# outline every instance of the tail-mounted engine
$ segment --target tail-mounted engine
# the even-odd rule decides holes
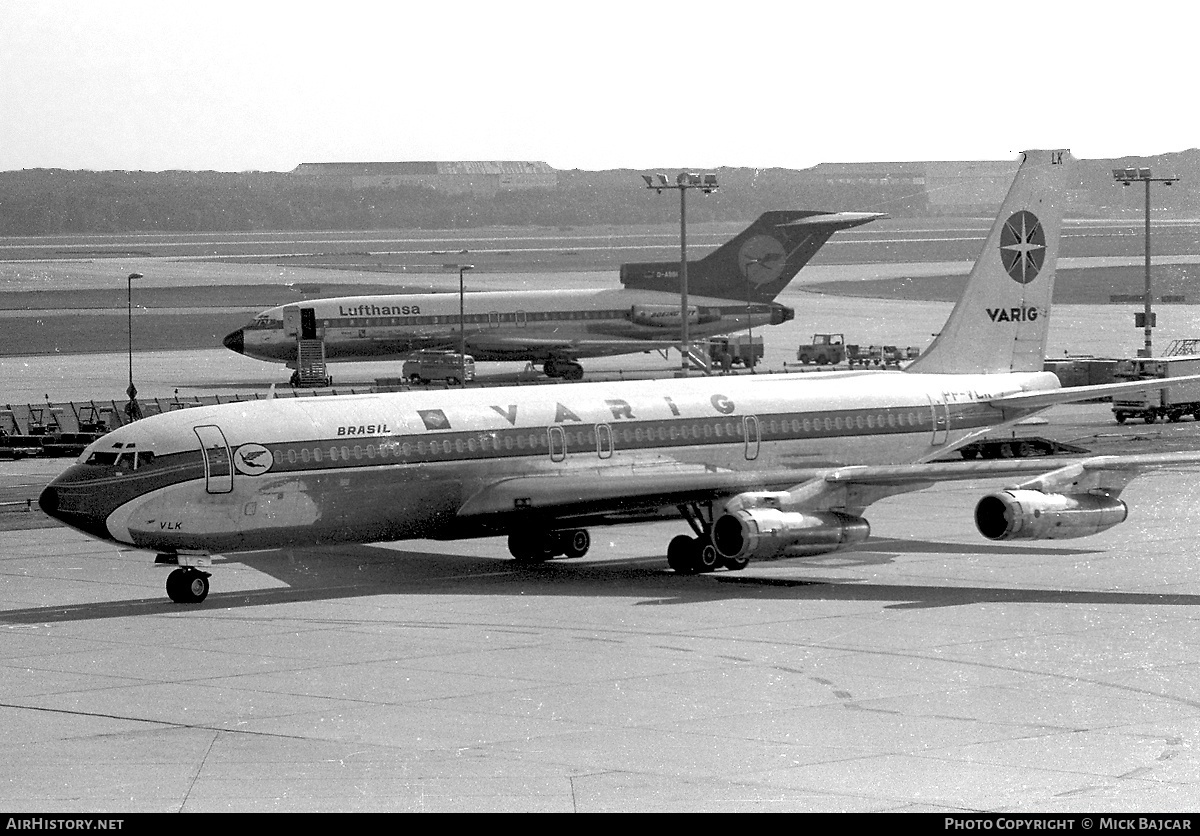
[[[633,305],[630,311],[630,320],[637,325],[670,328],[676,328],[680,327],[682,316],[681,306],[657,305]],[[707,324],[721,319],[720,309],[703,307],[689,306],[687,313],[689,324]]]
[[[1067,539],[1091,535],[1108,529],[1127,519],[1127,505],[1117,498],[1101,494],[1050,494],[1034,490],[1011,489],[988,495],[979,501],[975,510],[976,525],[981,534],[993,540],[1034,539]]]
[[[735,561],[749,559],[766,560],[828,553],[867,540],[871,528],[864,518],[831,511],[790,512],[770,507],[754,507],[740,509],[722,516],[714,523],[712,539],[717,552],[724,558]]]

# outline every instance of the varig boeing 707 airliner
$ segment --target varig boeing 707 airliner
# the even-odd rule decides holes
[[[176,566],[166,584],[173,601],[198,602],[206,596],[212,554],[300,545],[506,535],[512,556],[525,562],[585,554],[590,544],[588,527],[678,517],[691,527],[666,546],[668,564],[681,573],[743,568],[747,562],[832,552],[868,538],[867,506],[884,497],[923,488],[942,480],[994,477],[1018,481],[979,500],[974,519],[983,536],[998,540],[1078,537],[1106,530],[1127,517],[1120,491],[1140,472],[1158,467],[1200,464],[1200,453],[940,463],[947,451],[1053,405],[1161,383],[1142,382],[1061,389],[1055,376],[1042,370],[1061,221],[1072,158],[1064,151],[1027,151],[962,296],[932,347],[905,371],[860,371],[812,375],[702,378],[267,400],[196,408],[140,420],[102,437],[44,490],[39,501],[46,513],[96,538],[158,552],[157,562]]]
[[[622,264],[620,288],[578,290],[473,292],[466,295],[461,319],[459,294],[441,293],[340,297],[275,307],[261,312],[251,323],[224,338],[225,347],[257,359],[297,366],[297,339],[307,327],[310,338],[323,340],[326,361],[398,361],[418,350],[465,348],[476,360],[541,362],[546,376],[578,381],[584,375],[579,359],[672,348],[681,338],[680,266],[677,262]],[[689,263],[688,330],[692,340],[792,320],[793,310],[772,301],[834,233],[886,216],[878,213],[852,212],[775,211],[764,213],[744,231],[702,259]]]

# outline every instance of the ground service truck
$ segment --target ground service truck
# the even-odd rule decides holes
[[[1130,418],[1141,418],[1148,424],[1163,418],[1172,421],[1178,421],[1190,414],[1200,421],[1200,383],[1192,382],[1158,390],[1114,396],[1112,408],[1117,423],[1123,423]],[[1152,358],[1136,358],[1119,361],[1114,372],[1114,380],[1167,379],[1200,374],[1200,355],[1187,355]]]

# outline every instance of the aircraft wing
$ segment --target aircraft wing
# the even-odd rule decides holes
[[[493,483],[470,498],[457,512],[460,518],[480,518],[507,514],[516,509],[548,513],[558,518],[629,513],[646,509],[715,499],[751,490],[783,489],[818,474],[816,470],[736,471],[684,465],[653,465],[613,469],[586,469],[508,478]]]
[[[504,337],[485,334],[467,335],[467,352],[506,351],[532,348],[555,349],[567,354],[586,349],[610,351],[614,353],[629,353],[673,347],[678,344],[678,337],[673,339],[666,335],[660,340],[630,340],[597,338],[567,339],[548,337],[532,337],[520,336]]]
[[[1200,469],[1200,450],[1168,453],[1039,458],[964,462],[937,462],[884,466],[849,466],[830,470],[792,492],[795,501],[808,506],[820,496],[833,492],[854,489],[881,492],[872,501],[892,494],[921,489],[938,482],[1017,477],[1038,474],[1033,478],[1011,487],[1052,492],[1070,488],[1074,491],[1101,491],[1115,496],[1135,477],[1149,471],[1169,469],[1188,470]]]
[[[565,521],[615,521],[654,517],[660,509],[733,497],[754,492],[781,492],[771,503],[790,510],[838,510],[858,515],[870,504],[888,496],[924,489],[939,482],[1030,477],[1011,488],[1044,491],[1101,492],[1115,497],[1133,478],[1147,471],[1169,469],[1200,470],[1200,451],[1170,453],[927,463],[749,471],[719,470],[689,465],[635,466],[617,471],[593,469],[507,478],[493,483],[475,494],[459,509],[458,516],[465,521],[482,522],[520,510]]]

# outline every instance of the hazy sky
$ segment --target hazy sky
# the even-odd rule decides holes
[[[1154,154],[1200,146],[1196,100],[1195,13],[1180,3],[1026,2],[868,2],[789,0],[527,2],[523,0],[391,2],[169,2],[0,0],[0,168],[286,170],[311,161],[541,160],[562,169],[748,166],[802,168],[824,161],[1009,159],[1025,148],[1068,147],[1080,158]]]

